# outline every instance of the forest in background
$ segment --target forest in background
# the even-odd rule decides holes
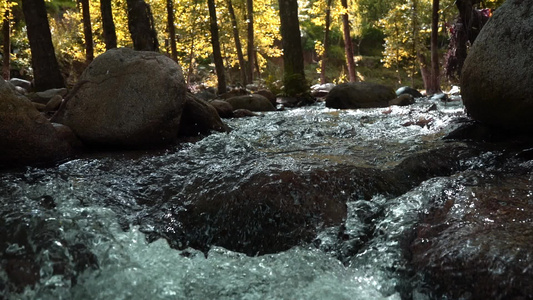
[[[322,82],[340,83],[354,80],[350,75],[350,66],[344,51],[351,51],[353,55],[357,80],[367,80],[395,86],[410,85],[419,88],[424,88],[420,71],[425,59],[429,61],[431,45],[432,5],[436,1],[426,0],[310,0],[298,2],[298,18],[300,26],[306,79],[311,84]],[[244,85],[253,81],[265,83],[277,93],[280,86],[277,82],[283,77],[282,51],[280,29],[279,5],[277,0],[216,0],[215,5],[220,47],[227,83],[231,85]],[[146,0],[153,17],[153,26],[155,30],[157,50],[175,59],[182,66],[188,85],[203,83],[210,86],[216,86],[217,79],[213,57],[212,34],[208,1],[196,0]],[[101,4],[107,1],[85,0],[45,0],[49,24],[56,57],[62,74],[69,86],[73,85],[82,71],[92,59],[106,50]],[[2,43],[3,69],[4,78],[19,77],[30,79],[33,75],[30,46],[21,1],[0,0],[3,32],[1,39]],[[452,27],[459,13],[454,0],[441,0],[439,6],[438,39],[439,70],[442,76]],[[128,23],[127,0],[110,1],[117,47],[134,47]],[[479,2],[478,7],[496,9],[504,0],[488,0]],[[346,26],[343,19],[349,24],[349,38],[352,49],[345,50]],[[440,85],[445,86],[451,82],[444,77]],[[86,44],[86,35],[90,41]],[[328,53],[325,60],[324,51]]]

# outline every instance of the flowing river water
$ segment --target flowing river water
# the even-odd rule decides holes
[[[447,292],[449,282],[458,279],[439,275],[439,266],[454,265],[453,258],[470,257],[487,243],[476,238],[477,226],[484,228],[480,235],[493,233],[486,230],[496,217],[469,202],[473,194],[489,194],[493,197],[524,199],[528,210],[533,206],[529,151],[523,147],[510,154],[500,145],[480,145],[473,142],[442,139],[465,118],[462,102],[420,101],[408,107],[350,110],[326,109],[323,104],[277,112],[264,113],[258,117],[224,120],[233,130],[229,133],[215,133],[195,143],[185,143],[159,151],[113,152],[87,154],[51,167],[31,167],[0,172],[0,223],[3,232],[0,241],[2,265],[0,272],[0,299],[397,299],[476,298],[476,292],[457,284],[463,290],[457,294]],[[263,182],[273,191],[268,196],[292,200],[291,207],[308,200],[335,199],[345,208],[340,219],[308,221],[307,212],[298,215],[298,209],[290,210],[279,218],[301,220],[306,232],[298,232],[299,223],[286,225],[291,237],[286,241],[277,233],[263,231],[262,217],[275,218],[279,213],[257,213],[249,202],[236,214],[222,215],[225,220],[216,221],[210,207],[222,210],[225,199],[238,199],[244,186],[250,186],[246,193],[262,198]],[[522,262],[521,274],[530,274],[532,264],[529,250],[513,244],[505,252],[509,257],[500,258],[501,252],[484,251],[490,276],[508,287],[518,281],[509,265]],[[531,227],[530,215],[524,214],[521,219],[512,219],[519,232]],[[445,207],[447,216],[463,225],[454,225],[439,217],[440,207]],[[198,198],[207,203],[204,213],[194,206]],[[472,238],[462,240],[452,234],[463,231]],[[443,247],[425,249],[425,243],[444,243]],[[187,214],[199,214],[198,220],[188,221]],[[490,243],[508,243],[495,236]],[[495,299],[510,295],[504,289]],[[447,165],[431,167],[440,162],[448,159]],[[507,207],[514,204],[519,211],[520,204],[506,202]],[[227,223],[229,218],[242,221]],[[289,181],[283,174],[292,174]],[[438,257],[451,258],[441,262]],[[251,213],[251,218],[239,217]],[[259,183],[251,184],[258,177]]]

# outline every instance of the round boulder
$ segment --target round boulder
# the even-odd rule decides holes
[[[276,110],[274,106],[269,99],[261,95],[257,94],[251,94],[247,95],[232,97],[225,100],[230,103],[235,110],[240,109],[247,109],[251,111],[274,111]]]
[[[173,142],[177,139],[183,109],[185,102],[186,88],[181,68],[171,59],[159,53],[134,50],[123,48],[108,51],[96,58],[81,75],[78,83],[67,97],[65,103],[54,117],[52,121],[69,126],[85,145],[92,145],[120,147],[146,147]]]
[[[403,94],[407,94],[410,95],[414,98],[419,98],[424,96],[417,90],[408,86],[404,86],[399,88],[396,90],[396,95],[399,96]]]
[[[330,92],[326,98],[326,107],[332,108],[343,109],[371,108],[384,107],[389,106],[389,101],[397,97],[395,92],[392,88],[379,84],[367,82],[351,82],[349,83],[345,83],[335,86]]]
[[[70,154],[71,150],[70,145],[58,135],[52,124],[42,115],[36,109],[28,99],[16,92],[15,87],[1,79],[0,82],[0,133],[0,168],[53,162],[67,158]]]
[[[221,100],[214,100],[209,102],[209,104],[213,106],[217,111],[220,117],[223,118],[232,118],[233,116],[233,107],[227,101]]]
[[[463,68],[461,79],[461,92],[463,101],[468,113],[472,118],[494,127],[508,130],[528,132],[533,132],[533,84],[533,41],[532,37],[533,33],[533,1],[508,0],[498,9],[488,23],[484,26],[469,52]]]

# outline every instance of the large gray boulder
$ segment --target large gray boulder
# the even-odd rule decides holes
[[[16,92],[15,87],[0,78],[0,168],[37,164],[44,164],[53,162],[67,158],[71,152],[71,147],[56,131],[51,123],[42,115],[37,110],[27,98]]]
[[[345,109],[370,108],[385,107],[389,106],[389,101],[397,97],[395,92],[392,88],[379,84],[367,82],[357,82],[355,83],[351,82],[349,83],[344,83],[336,86],[331,90],[326,98],[326,106],[330,108]]]
[[[52,121],[68,125],[84,144],[119,147],[144,147],[173,142],[177,139],[183,108],[185,104],[186,87],[180,66],[168,57],[155,52],[135,51],[124,48],[109,50],[95,59],[81,75],[79,82],[65,99],[65,103],[54,117]]]
[[[463,101],[469,115],[473,118],[494,127],[510,130],[533,132],[533,7],[533,1],[508,0],[496,11],[494,15],[483,28],[473,45],[464,64],[461,80],[461,92]]]

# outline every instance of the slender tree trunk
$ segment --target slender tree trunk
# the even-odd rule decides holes
[[[208,0],[208,4],[210,19],[211,42],[212,44],[214,61],[218,83],[217,87],[218,89],[218,93],[221,94],[226,92],[226,85],[225,70],[224,68],[219,39],[218,26],[217,22],[215,0]]]
[[[251,84],[254,79],[254,60],[255,56],[254,54],[255,50],[254,43],[254,28],[253,5],[253,0],[246,0],[247,12],[247,36],[248,42],[247,46],[248,66],[247,76]]]
[[[11,30],[10,23],[10,9],[6,9],[4,17],[3,25],[2,29],[3,41],[3,60],[2,75],[5,80],[10,80],[10,61],[11,43],[11,39],[10,34]]]
[[[325,84],[327,81],[326,74],[326,70],[329,53],[330,33],[331,14],[331,10],[332,0],[327,0],[327,4],[325,20],[324,46],[324,51],[322,55],[321,66],[321,71],[320,80],[321,84]]]
[[[439,54],[438,56],[438,38],[439,16],[439,0],[433,0],[432,11],[432,22],[431,45],[431,72],[429,85],[426,90],[427,95],[433,94],[441,92],[439,78],[440,80]]]
[[[301,38],[298,15],[298,5],[297,0],[278,0],[281,25],[281,31],[283,52],[284,72],[284,92],[290,96],[294,96],[298,97],[303,95],[308,92],[309,86],[305,78],[304,69],[303,51],[302,49]]]
[[[256,71],[257,77],[255,78],[261,79],[261,72],[258,59],[258,50],[257,52],[254,48],[254,63]]]
[[[417,52],[417,56],[420,66],[421,76],[423,80],[424,86],[426,90],[426,94],[429,95],[431,94],[427,92],[427,88],[429,87],[431,79],[431,70],[428,65],[427,62],[425,55],[419,51]]]
[[[230,15],[232,26],[235,44],[235,46],[237,53],[239,64],[240,73],[242,82],[245,87],[248,82],[246,71],[246,63],[243,55],[241,42],[240,40],[236,17],[234,12],[233,5],[231,0],[227,0],[228,10]]]
[[[350,82],[356,82],[357,80],[355,68],[355,62],[353,57],[354,53],[353,48],[353,44],[351,38],[349,19],[348,13],[344,13],[342,17],[345,48],[345,51],[348,69],[349,77]],[[341,0],[341,3],[346,12],[348,8],[347,0]]]
[[[60,72],[58,63],[56,58],[53,44],[44,0],[22,0],[22,5],[32,57],[32,64],[34,76],[34,82],[36,90],[45,90],[55,88],[60,88],[65,86],[64,80]]]
[[[86,60],[88,64],[94,59],[94,55],[93,38],[91,21],[90,12],[89,0],[81,0],[82,11],[83,23],[84,34],[85,44]]]
[[[117,48],[117,39],[115,25],[113,19],[111,0],[100,0],[101,10],[102,21],[103,33],[106,46],[106,50],[111,50],[109,49]]]
[[[159,46],[152,13],[149,5],[143,0],[127,0],[128,20],[128,26],[133,42],[134,48],[135,50],[150,51],[159,51]]]
[[[190,51],[189,57],[189,61],[190,61],[188,70],[187,74],[187,78],[186,83],[188,87],[191,83],[191,77],[194,71],[194,40],[191,40]]]
[[[174,23],[174,1],[172,0],[167,0],[167,24],[169,32],[170,43],[171,53],[171,57],[174,61],[178,61],[177,57],[176,36],[175,28]]]

